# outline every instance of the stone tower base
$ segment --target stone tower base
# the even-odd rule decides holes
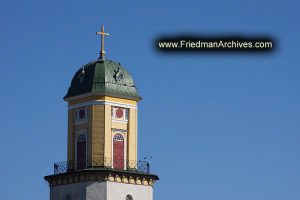
[[[49,184],[50,188],[50,200],[153,200],[153,188],[155,181],[159,179],[156,175],[136,172],[114,170],[112,169],[103,169],[101,170],[84,170],[46,176],[45,179]]]
[[[133,199],[146,200],[153,200],[153,188],[150,186],[129,184],[125,183],[112,182],[108,181],[98,182],[93,181],[84,182],[76,183],[65,185],[60,185],[52,187],[50,193],[50,199],[53,200],[126,200],[126,195],[131,195]]]

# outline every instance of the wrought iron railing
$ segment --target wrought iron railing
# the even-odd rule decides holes
[[[150,168],[149,163],[145,161],[123,160],[119,160],[108,158],[106,158],[101,161],[94,162],[96,161],[89,162],[89,161],[85,162],[67,161],[54,163],[54,174],[60,174],[75,171],[86,169],[97,168],[104,168],[121,170],[138,172],[142,173],[146,173],[149,174],[150,172]]]

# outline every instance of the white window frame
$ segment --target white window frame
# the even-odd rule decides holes
[[[128,108],[120,107],[112,106],[112,109],[111,114],[112,122],[126,123],[126,124],[128,123],[129,115],[129,110]],[[121,109],[123,109],[124,114],[122,118],[117,118],[116,115],[116,110],[120,108]]]
[[[82,107],[75,109],[75,123],[76,125],[79,124],[87,123],[88,121],[88,107]],[[79,113],[81,109],[84,109],[85,111],[85,115],[83,119],[80,119],[79,114]]]

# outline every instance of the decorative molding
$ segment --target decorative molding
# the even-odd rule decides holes
[[[80,182],[95,181],[107,181],[120,183],[131,184],[149,186],[153,187],[155,183],[155,181],[160,179],[155,175],[147,175],[132,173],[128,173],[113,171],[96,171],[92,170],[94,171],[81,171],[78,173],[68,173],[57,175],[53,175],[44,177],[44,179],[48,182],[50,186],[64,185],[76,183]]]
[[[129,131],[127,130],[122,129],[112,128],[112,131],[115,132],[122,132],[123,134],[123,132],[127,133]]]
[[[118,107],[131,108],[137,110],[138,108],[138,106],[137,105],[121,103],[117,102],[110,101],[104,100],[92,100],[94,101],[89,101],[73,105],[69,106],[68,107],[69,110],[78,108],[91,105],[109,105]]]
[[[114,123],[117,123],[128,124],[128,119],[127,121],[123,120],[116,120],[112,119],[113,124]]]
[[[64,100],[69,102],[70,101],[76,100],[79,99],[86,97],[93,96],[109,96],[119,98],[123,98],[131,100],[139,101],[142,100],[142,97],[138,96],[140,97],[134,97],[119,95],[112,94],[108,93],[90,92],[88,93],[82,94],[70,97],[65,97],[63,98]]]

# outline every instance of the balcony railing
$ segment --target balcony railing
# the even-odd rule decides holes
[[[87,161],[87,162],[66,161],[62,162],[54,163],[54,174],[60,174],[70,172],[77,171],[85,169],[100,168],[115,169],[119,170],[130,171],[149,174],[150,172],[150,167],[148,162],[144,161],[124,160],[115,160],[117,159],[112,160],[111,158],[106,158],[102,160],[104,161],[96,162],[91,162]]]

